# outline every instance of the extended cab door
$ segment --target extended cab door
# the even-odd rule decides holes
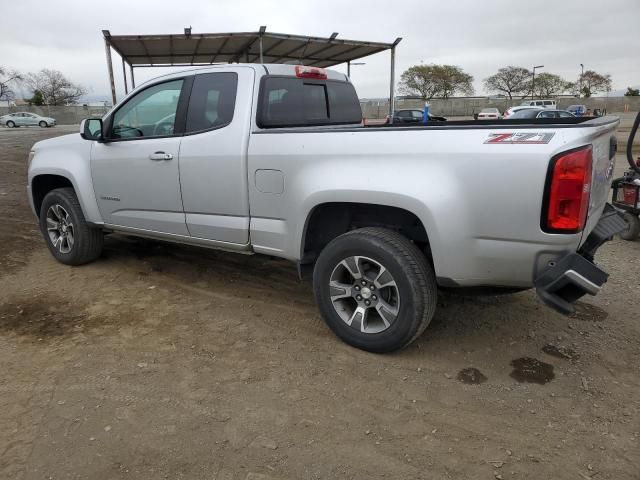
[[[247,168],[247,158],[254,79],[254,69],[249,67],[225,67],[223,72],[199,73],[195,75],[189,101],[185,132],[180,149],[180,180],[187,227],[191,236],[233,244],[246,245],[249,240],[249,212]]]
[[[181,134],[184,127],[184,107],[191,78],[185,77],[154,84],[137,93],[120,106],[110,117],[105,126],[106,142],[93,142],[91,157],[91,170],[95,192],[102,217],[107,224],[170,234],[188,235],[182,205],[179,178],[179,159]]]

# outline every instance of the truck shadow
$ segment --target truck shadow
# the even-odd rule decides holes
[[[295,264],[278,258],[260,255],[245,255],[182,245],[126,237],[118,235],[109,235],[106,241],[103,261],[123,263],[143,277],[157,283],[168,283],[183,288],[194,287],[235,298],[248,298],[279,306],[286,304],[303,314],[296,319],[319,316],[310,279],[300,281]],[[484,296],[467,296],[440,292],[436,314],[428,329],[418,342],[425,345],[441,342],[451,344],[479,334],[493,336],[497,334],[518,337],[532,329],[536,319],[547,310],[536,298],[532,290],[515,294]]]

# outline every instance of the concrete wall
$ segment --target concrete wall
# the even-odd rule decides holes
[[[483,108],[490,107],[497,107],[501,112],[512,106],[522,104],[522,99],[515,99],[511,102],[503,99],[497,100],[486,98],[456,98],[447,100],[437,99],[430,100],[430,108],[433,115],[454,116],[471,116]],[[640,110],[640,97],[618,97],[568,98],[563,97],[556,100],[558,107],[562,109],[574,104],[580,104],[592,109],[606,109],[608,113],[636,112]],[[366,101],[361,103],[365,118],[384,118],[388,113],[388,101]],[[396,109],[411,108],[424,108],[424,102],[419,100],[396,100]]]
[[[450,116],[471,116],[486,107],[496,107],[502,112],[512,105],[519,105],[523,99],[517,99],[510,103],[506,100],[494,100],[486,98],[456,98],[451,100],[433,99],[430,103],[432,113],[436,115]],[[0,107],[0,116],[11,112],[26,111],[55,118],[58,124],[77,124],[83,119],[89,117],[101,117],[110,109],[106,107],[65,106],[47,106],[39,107],[19,106],[17,107]],[[592,109],[606,109],[609,114],[617,114],[625,112],[636,112],[640,110],[640,97],[623,97],[567,98],[557,99],[559,108],[565,108],[573,104],[583,104]],[[371,119],[384,119],[388,112],[388,101],[381,101],[365,101],[361,103],[364,117]],[[396,100],[396,109],[411,108],[423,108],[424,102],[417,100]]]
[[[16,107],[0,107],[0,116],[14,112],[31,112],[43,116],[51,117],[56,119],[57,124],[78,124],[82,119],[90,117],[101,117],[110,109],[106,107],[70,106],[44,106],[40,107],[30,106],[18,106]]]

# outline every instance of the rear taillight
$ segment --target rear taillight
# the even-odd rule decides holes
[[[585,226],[588,210],[592,171],[592,147],[588,146],[561,154],[552,159],[547,182],[545,211],[543,213],[542,226],[545,231],[555,233],[575,233],[581,231]]]
[[[325,69],[320,68],[301,65],[296,65],[295,68],[296,77],[301,78],[323,79],[327,79],[327,74]]]
[[[626,204],[635,208],[636,206],[638,194],[638,187],[634,185],[623,185],[622,189],[623,193],[623,197],[622,201]]]

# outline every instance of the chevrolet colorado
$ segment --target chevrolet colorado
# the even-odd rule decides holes
[[[437,288],[496,287],[523,289],[535,287],[544,303],[566,314],[573,311],[572,303],[586,293],[596,294],[608,276],[592,261],[597,247],[626,225],[607,203],[616,147],[614,132],[619,122],[616,117],[530,120],[447,121],[414,126],[362,126],[359,100],[348,78],[339,72],[303,66],[239,64],[208,67],[165,75],[137,88],[101,119],[87,119],[81,123],[80,133],[37,142],[29,155],[28,196],[52,256],[64,264],[80,265],[100,257],[104,235],[113,232],[246,253],[268,254],[297,262],[301,274],[313,271],[314,290],[319,308],[329,327],[347,343],[372,352],[388,352],[404,347],[424,331],[435,313]]]

